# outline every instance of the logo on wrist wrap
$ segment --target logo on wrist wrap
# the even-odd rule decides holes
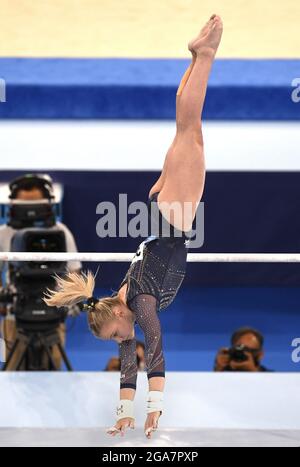
[[[119,416],[124,413],[124,406],[122,405],[118,407],[117,408],[117,416]]]

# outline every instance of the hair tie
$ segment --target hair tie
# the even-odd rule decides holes
[[[95,310],[95,307],[99,301],[100,300],[96,298],[92,296],[93,297],[88,298],[86,303],[82,305],[82,309],[86,311],[91,311],[91,312]]]

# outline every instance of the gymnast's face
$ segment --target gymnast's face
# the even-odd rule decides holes
[[[133,313],[127,306],[122,304],[114,308],[113,313],[114,311],[115,318],[111,320],[104,324],[103,324],[100,337],[105,340],[113,340],[120,344],[121,342],[133,339],[135,337],[134,322],[135,322]]]

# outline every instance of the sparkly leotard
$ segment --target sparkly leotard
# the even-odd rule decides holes
[[[148,379],[157,376],[165,376],[165,364],[162,346],[162,338],[160,322],[158,315],[159,311],[168,307],[174,299],[185,277],[188,238],[183,234],[179,237],[174,236],[175,230],[172,226],[170,237],[151,236],[145,241],[141,243],[126,275],[119,288],[127,283],[126,303],[135,316],[135,320],[142,330],[145,337],[145,351],[146,367]],[[121,364],[121,388],[131,388],[136,389],[137,372],[136,339],[121,342],[119,349]],[[153,207],[157,214],[154,221],[158,223],[165,222],[157,206],[157,192],[149,200],[148,206],[153,218]]]

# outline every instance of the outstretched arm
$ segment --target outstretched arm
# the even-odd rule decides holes
[[[134,298],[129,304],[130,308],[135,312],[136,320],[143,332],[145,337],[145,351],[146,367],[149,385],[147,416],[144,429],[147,437],[151,438],[152,432],[156,430],[158,425],[158,420],[162,413],[163,393],[165,385],[165,362],[162,347],[162,337],[160,321],[157,312],[157,302],[155,297],[146,294],[142,294]]]
[[[134,311],[136,317],[136,321],[140,327],[145,337],[145,352],[146,368],[149,384],[155,385],[155,381],[165,377],[165,362],[162,347],[162,337],[160,321],[157,312],[157,302],[154,296],[146,294],[140,294],[130,301],[129,306],[132,311]],[[150,382],[153,378],[154,382]]]
[[[143,332],[145,337],[145,351],[146,367],[149,384],[147,415],[145,426],[146,437],[150,438],[152,433],[157,427],[158,420],[161,414],[162,406],[162,396],[164,388],[165,374],[165,363],[162,348],[162,339],[160,322],[157,313],[157,302],[155,297],[145,294],[137,296],[127,304],[135,314],[136,320]],[[116,425],[107,432],[114,436],[118,433],[124,434],[125,430],[128,426],[134,427],[133,402],[135,396],[137,375],[136,339],[131,340],[122,342],[119,347],[120,353],[121,366],[120,405],[118,409],[118,414],[119,419]]]
[[[133,403],[136,391],[137,371],[136,339],[131,339],[133,340],[123,341],[119,346],[119,353],[121,365],[120,394],[120,402],[117,408],[117,423],[106,432],[110,435],[115,436],[119,433],[123,436],[127,427],[134,428],[134,424],[135,420],[134,415]]]
[[[133,401],[135,397],[136,389],[137,373],[138,369],[137,366],[136,343],[136,338],[131,340],[122,342],[119,346],[119,353],[121,365],[120,395],[120,400],[129,400]]]

